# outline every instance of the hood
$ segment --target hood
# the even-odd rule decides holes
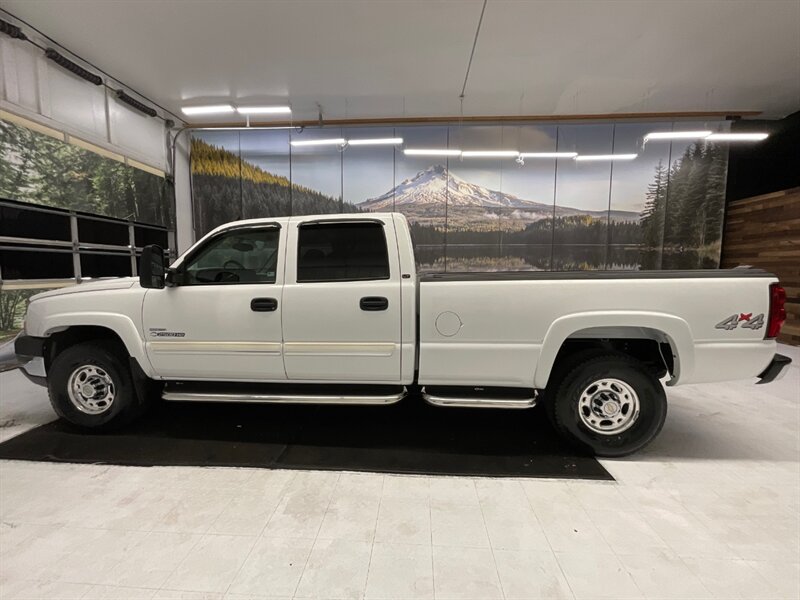
[[[138,284],[138,277],[128,277],[124,278],[112,278],[88,281],[83,283],[67,287],[51,290],[34,295],[31,299],[31,301],[58,296],[95,291],[100,291],[120,289],[128,289]]]

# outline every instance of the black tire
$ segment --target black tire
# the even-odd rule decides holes
[[[666,420],[667,402],[664,388],[653,371],[647,365],[625,354],[603,351],[578,354],[554,372],[553,390],[546,391],[546,409],[553,424],[559,433],[569,441],[601,457],[621,457],[639,451],[657,436]],[[579,403],[582,393],[595,383],[605,379],[616,379],[630,387],[638,398],[639,412],[627,429],[618,433],[613,432],[601,433],[590,429],[578,411],[582,409],[588,418],[595,418],[588,409],[580,407]],[[609,426],[614,426],[613,419],[595,419]]]
[[[124,359],[123,350],[118,345],[106,340],[97,340],[82,343],[69,347],[55,357],[48,370],[48,389],[50,401],[58,416],[81,428],[97,431],[106,431],[119,428],[130,423],[144,412],[145,404],[138,400],[129,368]],[[113,399],[105,410],[93,415],[81,409],[71,399],[67,388],[71,376],[76,370],[89,365],[96,367],[106,374],[113,385]]]

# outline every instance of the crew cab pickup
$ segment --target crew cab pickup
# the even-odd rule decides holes
[[[120,427],[139,416],[153,399],[176,401],[389,404],[402,400],[410,389],[435,406],[525,409],[542,402],[559,433],[599,455],[618,456],[634,452],[654,438],[665,421],[667,405],[662,378],[668,386],[759,377],[762,384],[777,378],[790,360],[776,353],[776,338],[785,316],[785,293],[772,274],[753,269],[680,271],[518,272],[417,274],[408,222],[401,214],[372,214],[301,216],[239,221],[214,229],[166,268],[163,250],[152,245],[143,249],[138,278],[107,279],[38,294],[29,303],[24,329],[15,346],[29,376],[47,385],[53,406],[60,417],[87,429]]]

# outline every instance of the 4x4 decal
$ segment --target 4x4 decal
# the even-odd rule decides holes
[[[741,328],[753,329],[756,330],[764,326],[764,313],[759,314],[754,317],[751,313],[741,313],[739,314],[734,314],[715,325],[716,329],[735,330],[741,322]]]

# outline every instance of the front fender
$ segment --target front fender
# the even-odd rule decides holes
[[[642,328],[654,330],[663,334],[668,340],[675,355],[674,375],[668,384],[675,385],[680,378],[690,380],[694,370],[695,363],[693,338],[688,323],[679,317],[664,313],[640,311],[596,311],[568,315],[557,319],[550,326],[544,338],[534,377],[534,384],[537,389],[545,389],[559,351],[566,340],[580,331],[599,327]]]
[[[153,371],[150,363],[146,355],[144,344],[135,323],[126,314],[93,312],[79,312],[61,313],[50,316],[42,316],[38,323],[37,331],[31,333],[40,337],[48,337],[54,333],[76,326],[91,326],[107,328],[117,334],[122,341],[130,356],[136,359],[139,364],[148,376],[153,376]]]

